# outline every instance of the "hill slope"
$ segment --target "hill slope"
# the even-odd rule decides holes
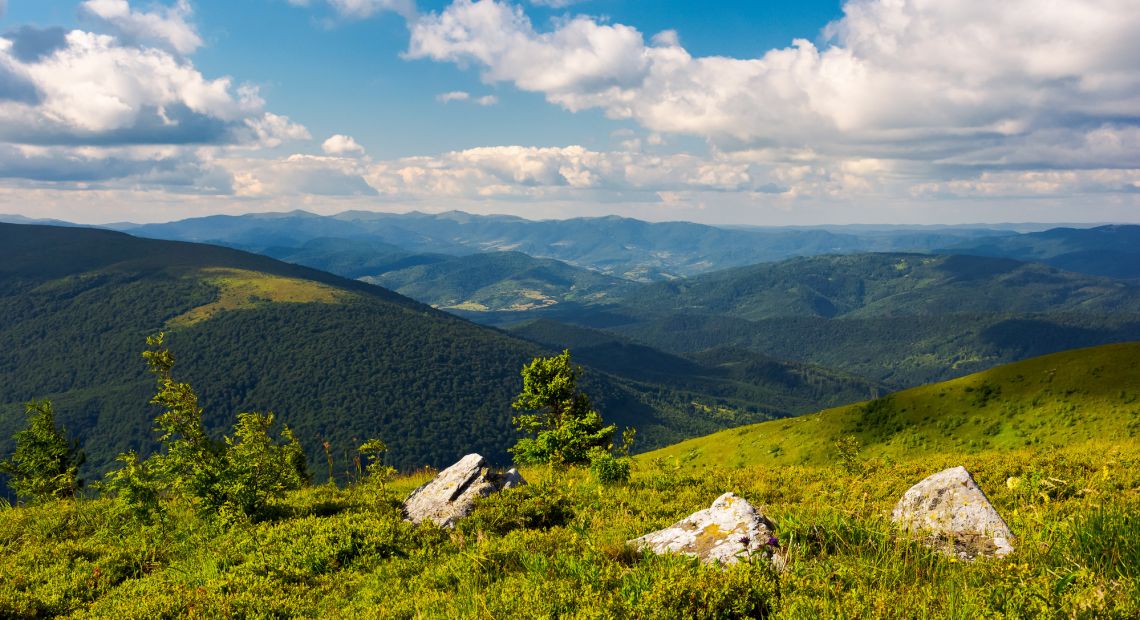
[[[629,286],[629,282],[550,259],[536,259],[518,252],[488,252],[412,265],[378,271],[362,279],[443,309],[460,309],[474,311],[523,311],[549,306],[568,301],[599,302]]]
[[[401,467],[445,464],[474,449],[501,461],[515,438],[509,404],[520,387],[519,368],[533,357],[553,350],[460,320],[380,287],[222,247],[141,239],[114,232],[87,229],[0,225],[0,450],[7,450],[10,434],[22,423],[20,403],[35,398],[53,398],[62,422],[83,441],[93,468],[104,467],[115,454],[132,448],[145,452],[153,445],[152,410],[146,404],[153,387],[139,356],[145,335],[163,329],[172,331],[170,343],[179,360],[177,376],[191,382],[202,396],[210,428],[229,427],[237,411],[273,409],[296,430],[315,462],[322,462],[321,441],[329,439],[342,469],[344,453],[359,440],[377,435],[393,445],[392,463]],[[789,413],[764,402],[695,392],[674,386],[591,370],[583,384],[607,419],[638,427],[642,449],[727,426]]]
[[[656,458],[679,458],[690,466],[817,464],[836,460],[835,441],[853,436],[861,443],[863,456],[913,460],[925,454],[1071,445],[1095,439],[1133,442],[1140,433],[1140,343],[1125,343],[1058,353],[1003,366],[955,380],[907,390],[874,401],[826,410],[815,414],[732,429],[682,443],[638,457],[646,461]]]
[[[510,333],[553,348],[570,348],[577,360],[593,368],[630,378],[744,401],[763,402],[797,414],[815,410],[829,402],[833,404],[854,402],[885,391],[884,386],[853,376],[810,365],[781,361],[740,349],[721,347],[682,357],[643,345],[608,332],[539,319],[513,326]]]
[[[859,254],[846,256],[821,256],[728,270],[643,288],[626,297],[625,304],[643,311],[719,314],[752,320],[776,317],[852,317],[981,313],[1018,313],[1078,311],[1095,313],[1136,312],[1140,309],[1140,285],[1068,272],[1037,264],[999,258],[952,255],[886,254]]]
[[[1087,229],[1063,228],[1015,236],[997,237],[964,241],[950,246],[940,252],[1014,258],[1020,260],[1041,262],[1060,268],[1072,271],[1119,278],[1140,278],[1140,225],[1110,225]]]

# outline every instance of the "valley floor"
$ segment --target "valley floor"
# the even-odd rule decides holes
[[[145,527],[132,524],[110,499],[57,502],[39,506],[0,508],[0,617],[148,618],[305,617],[459,618],[819,618],[1139,617],[1140,607],[1140,448],[1131,443],[1085,443],[1061,449],[996,450],[966,455],[935,454],[908,461],[859,460],[809,466],[706,468],[696,475],[680,461],[639,459],[631,483],[602,487],[582,471],[523,470],[531,485],[485,501],[454,531],[412,526],[401,520],[400,501],[425,475],[403,477],[385,486],[365,481],[342,489],[319,485],[291,494],[268,521],[225,527],[198,519],[184,506],[170,506],[166,521]],[[931,551],[897,533],[889,522],[890,509],[908,487],[937,470],[965,464],[1012,528],[1017,551],[1006,560],[963,563]],[[623,541],[663,527],[707,505],[727,490],[766,508],[790,561],[779,575],[762,563],[743,563],[728,569],[700,566],[685,558],[647,556],[628,548]]]

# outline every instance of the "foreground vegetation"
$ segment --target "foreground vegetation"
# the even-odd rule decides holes
[[[0,616],[22,618],[65,616],[80,618],[246,617],[525,618],[558,617],[782,617],[1136,617],[1140,610],[1140,450],[1102,442],[1081,444],[1060,450],[1035,448],[961,456],[937,453],[906,462],[862,461],[857,472],[840,460],[818,466],[715,468],[693,477],[674,462],[639,461],[629,484],[603,486],[583,470],[523,469],[533,484],[484,501],[455,532],[404,523],[399,508],[402,497],[427,478],[427,472],[386,483],[365,479],[344,489],[323,485],[288,493],[263,520],[222,525],[181,504],[168,504],[166,519],[144,527],[122,517],[117,500],[57,500],[34,506],[0,509]],[[957,463],[968,467],[1015,532],[1017,552],[1006,560],[963,564],[899,536],[886,519],[895,501],[914,481]],[[791,561],[779,576],[761,564],[742,564],[728,570],[700,566],[685,558],[645,556],[623,545],[627,539],[667,525],[700,508],[728,489],[767,507]]]
[[[376,439],[361,446],[356,477],[349,486],[304,487],[307,476],[295,438],[284,428],[280,444],[270,438],[271,415],[241,414],[233,438],[217,443],[204,434],[196,394],[170,375],[175,360],[157,335],[144,355],[157,377],[163,452],[142,462],[130,453],[102,485],[103,498],[75,498],[73,449],[53,426],[50,404],[29,403],[29,427],[19,435],[13,460],[4,463],[29,505],[0,509],[0,616],[100,618],[252,617],[521,618],[1108,617],[1131,618],[1140,613],[1140,449],[1096,420],[1121,418],[1116,408],[1094,408],[1093,386],[1082,403],[1096,440],[1083,440],[1074,432],[1020,448],[977,446],[941,452],[921,443],[890,453],[894,399],[820,413],[813,426],[844,428],[852,413],[883,440],[864,453],[856,435],[843,436],[809,465],[773,466],[780,453],[757,454],[722,439],[721,465],[696,467],[702,451],[690,447],[679,456],[645,455],[632,467],[629,458],[613,456],[606,444],[616,427],[606,426],[575,383],[580,373],[565,353],[526,365],[514,423],[525,434],[513,450],[532,484],[484,499],[454,531],[404,521],[400,501],[433,474],[429,470],[392,480],[393,470],[378,460],[387,447]],[[1014,530],[1016,553],[1005,559],[965,563],[931,550],[897,530],[886,517],[901,494],[916,481],[953,465],[966,465]],[[760,558],[728,567],[702,565],[687,557],[650,555],[624,542],[700,510],[727,490],[761,505],[774,522],[788,569],[778,572]],[[1064,360],[1070,373],[1049,380],[1047,389],[1061,388],[1091,362],[1110,360],[1129,348],[1112,347],[1043,358],[1001,370],[1010,373]],[[960,399],[946,397],[949,384],[897,396],[915,410],[939,402],[939,417],[952,420]],[[989,387],[962,390],[982,409],[1000,395],[999,373],[971,379]],[[1035,397],[1034,389],[1005,391],[1006,407]],[[1130,371],[1118,369],[1112,385],[1129,387]],[[1042,425],[1059,421],[1041,414]]]
[[[1065,446],[1103,438],[1136,443],[1140,428],[1140,343],[1125,343],[1062,352],[1009,364],[961,378],[902,391],[874,401],[830,409],[809,415],[744,426],[685,441],[646,455],[650,458],[678,459],[688,468],[711,467],[722,464],[824,464],[833,458],[837,441],[850,441],[870,457],[899,460],[920,458],[927,453],[959,453],[993,449]]]
[[[1047,383],[1021,389],[1028,379],[996,384],[1000,371],[958,386],[983,417],[1007,419],[1044,389],[1055,390],[1078,378],[1088,386],[1079,401],[1085,432],[1060,425],[1069,418],[1039,414],[1040,424],[1058,428],[1043,441],[949,444],[910,442],[905,450],[887,450],[901,430],[893,426],[907,410],[940,404],[930,416],[953,421],[963,398],[947,396],[954,383],[818,415],[815,425],[843,430],[854,414],[865,428],[781,465],[781,455],[728,442],[713,465],[696,449],[644,455],[634,462],[608,454],[602,436],[612,434],[576,387],[568,353],[527,365],[515,423],[526,435],[515,452],[532,465],[521,472],[532,484],[485,499],[454,531],[404,522],[401,500],[434,472],[398,477],[378,459],[387,448],[378,440],[362,444],[354,481],[345,486],[305,486],[306,473],[294,438],[286,429],[273,441],[270,415],[243,414],[224,444],[205,437],[195,393],[170,375],[173,359],[156,336],[146,356],[157,378],[163,452],[142,462],[130,454],[102,485],[102,498],[74,494],[72,448],[52,426],[49,405],[33,403],[10,470],[57,484],[28,486],[29,505],[0,507],[0,617],[148,618],[231,617],[538,618],[1137,617],[1140,607],[1140,447],[1126,437],[1133,425],[1116,400],[1134,386],[1132,366],[1106,365],[1131,351],[1128,346],[1073,352],[1002,369],[1016,377],[1036,364],[1064,362]],[[888,514],[905,489],[930,474],[958,464],[968,467],[1014,532],[1016,552],[1006,559],[965,563],[927,548],[893,528]],[[625,541],[676,522],[728,490],[766,508],[789,564],[782,573],[758,559],[730,567],[704,566],[687,557],[656,556],[630,548]],[[19,469],[41,454],[60,466]],[[1112,381],[1116,394],[1097,388],[1089,374]],[[945,436],[969,436],[970,428],[953,427]]]

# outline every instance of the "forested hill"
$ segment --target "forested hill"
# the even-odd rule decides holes
[[[1089,229],[1061,228],[1027,234],[967,240],[951,246],[940,252],[1013,258],[1021,260],[1042,262],[1065,270],[1121,278],[1140,278],[1140,225],[1108,225]]]
[[[42,282],[76,274],[109,272],[146,274],[166,270],[222,267],[254,271],[270,275],[308,280],[401,304],[424,309],[422,304],[388,290],[314,269],[273,259],[265,256],[214,245],[140,238],[123,233],[101,229],[0,223],[0,275],[8,286],[16,282]]]
[[[643,311],[715,314],[754,320],[777,317],[863,317],[880,316],[1058,312],[1115,313],[1140,311],[1140,284],[1063,271],[1049,266],[1003,258],[956,255],[895,254],[887,253],[799,258],[706,274],[688,279],[644,287],[626,297],[625,304]]]
[[[146,335],[165,329],[178,360],[175,377],[192,383],[202,397],[207,424],[214,429],[231,427],[236,412],[273,410],[296,430],[315,464],[326,461],[321,442],[329,441],[338,472],[349,468],[344,455],[363,438],[380,437],[391,445],[390,462],[400,467],[448,464],[464,453],[477,450],[502,463],[517,436],[510,424],[510,402],[522,386],[518,371],[529,359],[552,350],[435,310],[381,288],[230,249],[184,243],[138,239],[124,234],[90,229],[0,225],[0,452],[7,453],[12,432],[22,424],[22,403],[34,398],[52,398],[62,423],[84,444],[92,469],[104,468],[117,453],[131,449],[146,451],[153,446],[152,408],[146,404],[154,388],[140,355]],[[639,428],[639,446],[644,450],[720,428],[788,413],[766,403],[700,393],[664,384],[623,378],[589,369],[583,384],[607,419]]]

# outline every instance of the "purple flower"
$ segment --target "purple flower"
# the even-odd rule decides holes
[[[769,537],[768,541],[766,542],[766,546],[778,548],[780,546],[777,537],[773,535]]]

